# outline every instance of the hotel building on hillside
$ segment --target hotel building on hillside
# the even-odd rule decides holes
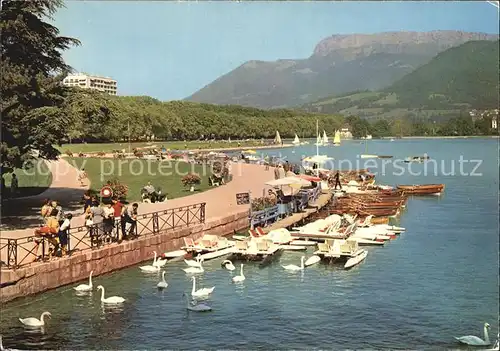
[[[117,95],[117,81],[109,77],[94,76],[83,73],[78,73],[74,74],[70,74],[63,80],[63,84],[67,86],[77,86],[81,88],[92,89],[101,91],[107,93],[111,95]]]

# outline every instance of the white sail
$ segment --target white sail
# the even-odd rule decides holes
[[[282,141],[280,136],[279,131],[276,131],[276,135],[274,140],[275,144],[282,144]]]
[[[323,141],[320,135],[318,133],[317,138],[315,145],[317,146],[321,146],[323,145]]]
[[[295,145],[296,145],[300,144],[300,140],[297,134],[295,134],[295,137],[292,143]]]
[[[323,142],[324,144],[328,144],[329,141],[325,131],[323,131]]]
[[[340,145],[341,141],[340,136],[340,131],[336,130],[335,133],[334,140],[334,144],[336,145]]]

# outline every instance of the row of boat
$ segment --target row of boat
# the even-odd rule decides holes
[[[361,193],[354,193],[336,192],[330,203],[310,217],[311,222],[304,225],[288,229],[282,228],[270,231],[266,233],[264,229],[259,227],[249,230],[249,235],[233,235],[231,239],[210,235],[205,235],[196,242],[189,238],[184,238],[185,244],[180,251],[168,254],[172,258],[178,256],[191,256],[206,260],[227,256],[232,262],[239,261],[259,261],[262,267],[271,262],[284,251],[291,250],[305,250],[309,247],[315,247],[313,260],[320,260],[330,263],[342,263],[346,269],[355,266],[365,259],[369,252],[359,247],[367,245],[380,246],[395,238],[406,230],[400,227],[389,224],[390,217],[397,217],[406,206],[409,195],[420,195],[440,193],[444,190],[444,184],[431,184],[429,185],[403,185],[396,188],[374,186]]]

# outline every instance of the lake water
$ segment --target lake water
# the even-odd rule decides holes
[[[102,309],[97,291],[89,296],[76,296],[71,287],[65,287],[39,295],[18,300],[2,307],[0,332],[6,346],[24,349],[323,349],[439,349],[460,347],[452,337],[472,334],[482,336],[483,322],[491,323],[491,338],[495,340],[498,329],[498,249],[499,245],[498,182],[498,139],[449,139],[445,140],[419,140],[369,141],[368,147],[357,141],[344,142],[340,147],[320,148],[320,154],[328,154],[338,160],[345,158],[355,161],[358,153],[393,155],[397,158],[428,153],[430,157],[448,166],[436,174],[428,170],[427,175],[394,175],[395,166],[387,165],[386,175],[377,174],[377,181],[384,184],[446,183],[445,194],[440,197],[411,198],[397,223],[408,230],[383,247],[368,247],[369,253],[366,261],[348,272],[336,266],[316,265],[298,273],[285,272],[281,264],[299,264],[302,253],[285,252],[277,262],[263,269],[251,264],[245,266],[246,281],[234,285],[230,278],[235,274],[221,268],[219,259],[205,263],[206,272],[199,276],[199,286],[216,288],[208,302],[213,308],[212,313],[186,313],[182,293],[191,291],[191,281],[181,269],[186,264],[178,262],[165,266],[169,288],[159,293],[155,287],[160,275],[140,273],[138,266],[96,278],[93,284],[106,286],[106,295],[119,295],[128,299],[121,308]],[[25,332],[17,317],[40,316],[43,311],[51,311],[52,317],[43,333]],[[298,161],[301,155],[315,154],[315,145],[309,145],[298,148],[267,152],[281,155],[292,161]],[[481,176],[459,175],[460,154],[467,160],[483,160],[477,171]],[[471,173],[474,163],[466,163],[462,173]],[[413,172],[423,171],[424,164],[413,164]],[[456,175],[448,175],[453,160],[456,164]],[[368,165],[369,170],[376,171],[377,167]]]

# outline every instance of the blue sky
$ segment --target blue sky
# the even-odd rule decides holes
[[[82,46],[67,51],[64,55],[67,62],[78,71],[113,77],[118,81],[119,95],[147,95],[163,100],[183,99],[219,77],[249,60],[271,60],[309,57],[317,43],[324,38],[333,34],[368,33],[403,30],[408,31],[454,30],[492,33],[499,33],[498,10],[485,2],[279,2],[203,2],[89,1],[66,1],[66,8],[60,10],[55,17],[55,23],[62,35],[76,37],[82,41]]]

